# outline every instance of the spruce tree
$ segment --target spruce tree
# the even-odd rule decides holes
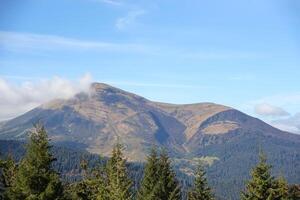
[[[123,157],[122,150],[123,149],[122,145],[118,143],[114,147],[112,151],[112,156],[109,160],[106,167],[107,179],[107,188],[109,200],[130,200],[133,198],[132,189],[132,183],[130,179],[128,177],[126,165],[126,161]]]
[[[188,192],[188,200],[214,200],[211,189],[208,185],[205,172],[202,165],[200,164],[199,164],[196,171],[195,176],[194,185],[192,189]]]
[[[252,179],[248,181],[246,185],[246,189],[241,195],[241,199],[244,200],[286,200],[287,198],[287,189],[288,191],[287,185],[284,179],[280,179],[276,180],[271,174],[271,166],[267,164],[266,160],[266,156],[262,153],[260,153],[258,165],[253,169],[251,173]]]
[[[55,160],[50,152],[51,145],[50,147],[45,127],[39,124],[34,126],[34,129],[30,133],[30,140],[26,148],[26,155],[20,163],[16,176],[15,180],[8,192],[9,199],[16,200],[56,200],[62,198],[63,188],[58,175],[52,168],[51,164]]]
[[[180,200],[181,198],[181,188],[176,178],[175,172],[172,170],[171,163],[166,150],[164,149],[161,154],[160,157],[158,166],[159,178],[158,183],[154,189],[153,193],[154,199],[165,200]]]
[[[17,166],[12,156],[8,156],[6,159],[0,160],[0,200],[3,199],[8,199],[7,195],[7,191],[12,185],[15,180],[17,170]]]
[[[94,183],[96,186],[95,199],[98,200],[110,200],[108,194],[108,183],[106,171],[104,166],[98,166],[93,172],[95,179],[94,178]]]
[[[86,160],[82,160],[80,164],[81,168],[83,172],[83,179],[80,181],[72,184],[67,187],[68,199],[77,200],[109,200],[108,197],[106,188],[107,186],[106,181],[106,177],[104,169],[105,168],[101,165],[97,166],[93,168],[92,169],[88,168],[88,163]]]
[[[270,194],[271,192],[271,199],[280,200],[288,200],[288,184],[284,177],[282,176],[278,177],[280,178],[274,180],[273,183],[272,188]]]
[[[299,200],[300,198],[300,184],[294,184],[289,186],[288,197],[289,200]]]
[[[153,192],[156,185],[157,183],[158,185],[159,175],[159,160],[157,151],[155,147],[154,146],[151,150],[150,154],[147,158],[147,162],[144,169],[144,174],[143,178],[141,182],[141,186],[139,191],[137,197],[138,200],[150,200],[155,199]]]

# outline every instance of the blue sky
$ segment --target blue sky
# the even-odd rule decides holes
[[[225,1],[217,0],[206,1],[194,0],[181,1],[173,0],[132,1],[120,0],[0,0],[0,81],[0,90],[5,96],[6,101],[0,101],[0,107],[10,108],[1,116],[5,119],[22,112],[41,102],[32,97],[26,97],[28,106],[13,112],[10,98],[18,98],[18,106],[24,97],[17,92],[27,84],[34,88],[46,79],[50,82],[56,77],[73,82],[88,73],[90,78],[94,81],[104,82],[141,95],[152,100],[177,103],[214,102],[232,106],[287,130],[300,131],[300,121],[298,116],[300,112],[300,2],[296,0],[252,0],[247,1],[229,0]],[[15,93],[2,92],[8,88],[13,89]],[[33,98],[34,102],[27,101]],[[51,97],[55,97],[55,91]]]

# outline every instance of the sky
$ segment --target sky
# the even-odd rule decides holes
[[[78,91],[87,90],[89,82],[103,82],[137,94],[152,100],[180,104],[203,102],[212,102],[227,105],[259,118],[281,129],[300,134],[300,0],[225,0],[188,0],[184,1],[170,0],[135,1],[131,0],[0,0],[0,121],[10,119],[54,98],[69,98]]]

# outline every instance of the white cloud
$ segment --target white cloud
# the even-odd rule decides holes
[[[90,84],[92,79],[90,74],[86,74],[77,81],[72,81],[58,77],[54,77],[51,79],[25,81],[17,85],[0,78],[0,92],[1,96],[0,101],[0,121],[12,118],[17,116],[33,108],[49,101],[53,99],[60,98],[68,98],[79,92],[88,90]]]
[[[137,18],[140,16],[145,14],[145,11],[143,10],[135,10],[128,12],[128,14],[124,17],[117,19],[117,20],[115,25],[117,29],[122,30],[123,30],[129,26],[135,23],[136,23]]]
[[[250,101],[237,106],[245,112],[253,114],[262,119],[273,126],[279,129],[290,132],[300,134],[300,113],[294,115],[295,111],[299,111],[300,101],[300,92],[296,92],[292,93],[286,93],[269,96],[264,97],[256,100]],[[289,112],[285,111],[288,110]]]
[[[288,112],[283,109],[279,107],[275,106],[265,103],[260,103],[262,104],[257,104],[254,108],[255,113],[262,116],[277,117],[288,116],[289,114]]]
[[[288,131],[289,132],[296,133],[300,134],[300,113],[298,113],[290,117],[283,119],[272,121],[271,124],[276,127],[282,130]]]
[[[109,51],[113,52],[117,51],[122,52],[142,52],[145,50],[145,46],[137,44],[127,43],[115,43],[94,41],[90,41],[71,38],[53,35],[46,35],[40,34],[26,33],[12,32],[0,31],[0,49],[4,50],[13,51],[20,51],[25,52],[32,51],[36,50],[37,52],[44,51],[58,51],[62,50],[73,51],[86,51],[90,50],[97,51]]]

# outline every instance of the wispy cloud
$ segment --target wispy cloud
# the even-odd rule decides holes
[[[120,1],[116,0],[93,0],[91,1],[99,2],[111,5],[116,6],[120,6],[124,4]]]
[[[300,105],[300,92],[296,92],[294,93],[279,94],[265,97],[264,97],[260,99],[250,102],[251,103],[257,105],[255,104],[264,103],[272,103],[272,104],[281,106],[281,107],[285,105]]]
[[[289,116],[290,114],[282,108],[266,103],[260,103],[262,104],[257,104],[254,108],[256,114],[261,115],[259,116],[276,117]]]
[[[47,51],[56,50],[54,51],[60,50],[75,51],[73,50],[86,51],[90,50],[99,51],[109,51],[116,52],[114,51],[129,52],[131,51],[136,52],[142,52],[145,50],[145,46],[137,44],[127,43],[114,43],[94,41],[90,41],[71,38],[53,35],[49,35],[26,33],[12,32],[0,31],[0,49],[4,50],[15,51],[25,51],[42,50]]]
[[[94,41],[54,35],[17,32],[0,31],[0,52],[5,52],[9,51],[11,52],[30,53],[41,54],[51,52],[73,52],[77,51],[82,52],[96,52],[119,53],[124,53],[145,54],[153,56],[169,58],[173,58],[175,57],[187,59],[204,60],[229,59],[240,59],[256,55],[249,53],[233,53],[235,52],[225,50],[221,52],[211,53],[208,51],[192,51],[188,52],[179,48],[167,46],[163,44],[134,43],[116,42]],[[121,29],[124,29],[132,23],[135,23],[136,18],[144,13],[144,11],[138,10],[124,18],[119,19],[116,26]]]
[[[280,94],[271,96],[267,96],[259,99],[247,102],[240,106],[244,111],[255,114],[273,126],[282,130],[294,133],[300,133],[300,113],[292,115],[294,110],[299,108],[300,104],[300,93],[292,93]],[[290,111],[289,113],[286,108],[293,108],[288,110]]]
[[[145,14],[146,12],[144,10],[140,9],[141,10],[133,10],[128,12],[127,15],[118,19],[117,20],[115,25],[117,29],[122,30],[123,30],[129,26],[130,26],[136,23],[138,17],[139,17]]]
[[[87,73],[88,74],[83,75],[80,79],[76,81],[72,81],[59,77],[54,77],[50,79],[28,80],[32,78],[30,76],[27,80],[23,79],[23,81],[19,84],[14,84],[6,79],[0,78],[0,92],[1,96],[0,101],[0,121],[12,118],[17,116],[33,108],[49,101],[53,99],[60,98],[68,98],[81,91],[87,91],[88,88],[92,80],[91,75]]]
[[[300,134],[300,113],[296,113],[296,114],[287,118],[278,120],[275,120],[271,122],[272,125],[282,130],[284,130],[289,132],[296,133]]]

